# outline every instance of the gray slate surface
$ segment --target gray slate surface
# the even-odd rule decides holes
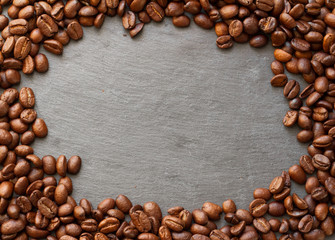
[[[239,207],[245,208],[252,197],[252,190],[257,187],[267,187],[272,178],[298,161],[300,155],[306,152],[306,146],[296,142],[297,128],[287,129],[280,122],[288,109],[287,102],[282,95],[282,89],[272,88],[269,82],[272,76],[269,66],[273,58],[271,46],[258,50],[250,48],[248,44],[238,45],[227,51],[219,50],[215,44],[216,37],[214,32],[201,29],[193,23],[189,29],[176,29],[168,18],[163,24],[150,23],[136,39],[132,40],[123,29],[119,18],[106,19],[103,29],[86,28],[84,39],[78,42],[71,42],[61,57],[47,53],[51,67],[47,74],[35,74],[31,77],[24,77],[21,86],[31,86],[36,93],[38,114],[46,120],[50,132],[46,139],[36,141],[34,146],[39,156],[50,154],[57,156],[64,154],[68,157],[79,154],[84,161],[80,174],[74,177],[74,197],[78,200],[86,196],[95,206],[106,197],[115,197],[121,193],[129,196],[134,203],[142,203],[152,200],[158,202],[164,211],[172,206],[181,205],[188,209],[200,208],[204,201],[211,201],[220,204],[228,198],[234,199]]]

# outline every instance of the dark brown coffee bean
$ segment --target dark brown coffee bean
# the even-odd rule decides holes
[[[253,195],[255,199],[259,198],[263,199],[267,201],[271,199],[272,195],[268,189],[264,188],[256,188],[253,193]]]
[[[272,216],[279,217],[284,215],[286,210],[285,209],[284,204],[281,203],[276,201],[271,202],[268,206],[269,206],[268,213]]]
[[[229,28],[229,34],[233,37],[237,37],[241,35],[243,31],[243,25],[241,21],[239,20],[234,20],[230,23]]]
[[[34,122],[37,116],[36,110],[35,112],[33,109],[27,109],[23,110],[20,114],[20,118],[22,122],[26,124],[30,124],[30,123]],[[21,103],[20,105],[22,106]]]
[[[24,19],[15,19],[11,21],[10,20],[8,27],[9,25],[9,32],[14,35],[23,35],[27,33],[28,29],[28,22]]]
[[[1,225],[1,232],[4,236],[5,235],[15,234],[21,231],[25,228],[25,223],[20,219],[16,220],[12,219],[10,219],[6,221]]]
[[[180,2],[170,2],[165,9],[165,15],[167,16],[174,17],[182,15],[184,12],[184,7],[183,9],[184,4]],[[204,2],[208,2],[209,1],[203,0],[201,0],[200,3]],[[209,6],[209,3],[208,4]]]
[[[66,31],[69,37],[74,40],[78,40],[82,38],[83,36],[83,30],[80,24],[76,21],[72,21],[67,27],[67,29]]]
[[[325,182],[325,186],[327,190],[331,195],[335,195],[335,178],[331,177],[328,177],[326,181]]]
[[[7,145],[11,144],[12,140],[12,136],[7,130],[1,129],[0,130],[0,144],[3,145]]]
[[[271,65],[271,69],[274,74],[275,75],[279,74],[283,74],[284,72],[284,67],[282,63],[276,60],[272,62]]]
[[[306,52],[310,50],[310,43],[309,43],[306,41],[302,39],[298,38],[293,38],[291,41],[291,45],[293,49],[297,51]]]
[[[165,15],[164,11],[159,4],[158,4],[154,2],[150,2],[146,7],[146,11],[150,18],[156,22],[161,22],[163,19]]]
[[[48,129],[43,119],[39,118],[37,118],[32,125],[32,130],[36,136],[37,137],[42,138],[46,136],[47,136],[48,132]]]
[[[325,188],[321,186],[321,187],[314,188],[312,191],[311,195],[314,200],[320,201],[325,199],[328,195],[328,194]]]
[[[284,74],[278,74],[274,76],[271,80],[271,85],[275,87],[282,87],[286,85],[287,81],[287,76]]]
[[[49,67],[48,59],[47,58],[44,54],[40,53],[36,55],[34,59],[35,67],[36,71],[42,73],[43,73],[47,71]]]
[[[29,145],[33,143],[35,139],[35,134],[31,131],[26,131],[26,132],[22,134],[21,139],[21,144],[24,145]]]
[[[42,157],[43,167],[43,169],[46,174],[52,175],[56,173],[56,160],[53,156],[49,155]]]
[[[302,155],[300,158],[299,163],[300,165],[306,173],[311,174],[314,172],[314,167],[312,161],[312,159],[307,155]]]
[[[241,221],[241,222],[231,227],[230,232],[235,236],[237,236],[241,234],[244,230],[246,226],[246,223],[243,221]]]
[[[223,36],[218,37],[216,41],[217,46],[222,49],[226,49],[232,47],[233,45],[233,41],[231,37],[232,36],[227,35],[223,35]]]
[[[147,214],[146,214],[142,211],[139,210],[131,213],[130,212],[130,216],[133,223],[139,232],[149,232],[151,229],[151,223],[149,219]],[[176,228],[177,228],[178,225],[172,225],[175,223],[172,221],[168,223],[171,223],[169,227],[169,225],[166,225],[170,228],[172,226]]]
[[[135,27],[136,22],[136,18],[135,14],[131,11],[127,11],[122,18],[123,27],[126,29],[131,29]]]
[[[313,109],[313,113],[312,117],[314,121],[321,122],[322,122],[328,119],[328,110],[326,108],[322,107],[317,107]]]
[[[249,42],[250,46],[254,47],[255,48],[259,48],[263,47],[267,44],[268,40],[267,36],[265,35],[259,34],[261,35],[256,35],[251,38]]]
[[[23,37],[18,38],[15,44],[14,51],[14,57],[18,59],[22,60],[27,57],[27,56],[30,52],[31,48],[31,43],[29,38],[22,36]]]
[[[56,23],[54,21],[50,16],[46,14],[42,14],[42,15],[38,17],[37,22],[37,26],[40,30],[43,35],[47,37],[52,37],[58,31],[58,27]]]
[[[188,27],[190,25],[190,21],[189,17],[185,15],[180,15],[182,16],[177,16],[173,17],[172,21],[174,25],[174,26],[179,27]]]
[[[265,203],[267,202],[263,199],[256,199],[252,201],[249,206],[249,210],[252,215],[252,216],[256,218],[261,217],[266,214],[269,208],[268,204]]]
[[[291,127],[292,126],[297,122],[298,116],[299,115],[297,111],[288,111],[285,116],[283,120],[283,124],[287,127]]]
[[[210,20],[209,16],[203,13],[201,13],[197,14],[194,18],[194,22],[199,26],[205,29],[210,29],[214,27],[214,23]]]
[[[32,108],[35,104],[35,97],[34,93],[31,88],[30,88],[25,87],[20,90],[19,99],[20,102],[23,107],[28,108]]]
[[[282,191],[285,185],[285,183],[283,177],[279,176],[277,177],[275,177],[272,181],[269,187],[270,192],[273,194],[274,194],[278,193]]]
[[[205,202],[202,207],[202,210],[206,213],[210,220],[214,220],[215,221],[220,219],[220,214],[221,214],[223,210],[219,205],[209,202]]]
[[[99,223],[98,227],[99,231],[105,234],[110,233],[115,231],[119,228],[120,224],[119,220],[117,218],[111,217],[107,217],[109,218],[105,218],[104,220]]]
[[[23,72],[25,74],[32,74],[35,68],[35,63],[33,59],[29,54],[23,61],[22,73]]]
[[[52,39],[48,39],[50,40],[45,40],[43,46],[46,50],[52,53],[57,55],[61,55],[63,51],[63,46],[59,41]]]
[[[311,141],[313,137],[313,132],[309,130],[304,130],[300,131],[297,135],[297,140],[302,143],[306,143]]]
[[[40,212],[46,217],[50,219],[56,216],[58,209],[57,205],[51,200],[45,197],[43,197],[37,202],[37,206]]]
[[[127,197],[123,195],[120,195],[116,198],[115,203],[116,205],[118,209],[119,209],[124,213],[128,213],[131,208],[132,208],[132,204],[131,202]]]
[[[316,154],[312,159],[312,163],[315,168],[321,170],[325,171],[329,169],[330,168],[330,164],[331,164],[329,159],[325,156],[321,154]]]
[[[264,218],[257,218],[253,220],[253,224],[255,228],[259,231],[263,233],[265,233],[269,232],[271,227],[268,221]]]
[[[81,158],[78,156],[72,156],[68,161],[67,165],[67,169],[68,173],[72,174],[76,174],[80,171],[81,165]]]
[[[54,197],[56,203],[59,205],[66,203],[68,195],[68,192],[65,186],[66,185],[60,184],[56,187]]]
[[[294,165],[290,167],[288,173],[289,171],[289,175],[292,180],[299,184],[304,184],[306,181],[306,175],[302,168],[298,165]]]

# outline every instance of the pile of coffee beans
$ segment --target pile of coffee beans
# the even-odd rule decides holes
[[[335,0],[329,0],[124,0],[69,0],[64,2],[56,0],[0,0],[0,10],[6,6],[8,17],[0,14],[0,69],[0,88],[4,89],[0,96],[0,162],[2,166],[0,173],[0,233],[3,240],[17,239],[108,240],[134,239],[145,240],[297,240],[322,240],[335,233],[335,115],[334,111],[335,95]],[[275,49],[271,69],[275,76],[270,81],[273,87],[282,87],[290,109],[283,118],[283,124],[288,127],[298,125],[302,130],[296,135],[299,142],[311,144],[307,147],[308,155],[301,156],[299,162],[273,179],[268,188],[258,188],[254,190],[253,197],[248,209],[238,209],[233,200],[227,200],[219,204],[205,202],[201,208],[189,211],[180,206],[171,207],[164,217],[158,203],[152,202],[136,205],[123,195],[101,201],[96,208],[85,198],[77,202],[70,196],[73,190],[72,182],[68,174],[77,174],[81,166],[81,157],[73,156],[68,160],[63,154],[56,158],[50,155],[39,158],[30,145],[36,137],[43,138],[48,134],[47,126],[34,110],[35,96],[32,89],[24,87],[19,91],[11,87],[21,82],[21,73],[46,72],[50,66],[47,57],[39,51],[41,45],[51,53],[60,55],[69,41],[83,38],[83,26],[101,28],[106,15],[112,17],[117,15],[122,18],[122,25],[133,38],[151,21],[160,22],[166,17],[171,17],[175,27],[188,27],[192,18],[197,25],[205,29],[214,29],[217,36],[216,45],[223,49],[232,47],[235,42],[242,43],[246,42],[257,48],[265,46],[270,40]],[[309,85],[302,90],[298,81],[288,79],[285,70],[293,74],[300,74]],[[305,187],[306,195],[300,196],[290,190],[292,181]],[[220,228],[215,224],[222,216],[227,223]],[[54,174],[61,176],[58,182]]]

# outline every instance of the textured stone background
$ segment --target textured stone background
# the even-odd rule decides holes
[[[250,48],[248,44],[238,45],[227,51],[222,51],[215,46],[215,32],[201,29],[193,23],[189,29],[176,29],[168,18],[161,24],[151,23],[145,26],[144,31],[133,41],[123,29],[119,18],[108,18],[101,30],[86,27],[84,39],[78,42],[71,42],[61,57],[47,53],[51,66],[48,74],[35,74],[24,78],[21,85],[32,87],[37,97],[37,113],[47,121],[50,135],[44,140],[36,141],[34,146],[39,157],[50,153],[56,157],[63,153],[67,156],[80,155],[84,161],[80,174],[74,177],[74,197],[78,200],[84,196],[92,201],[94,206],[106,197],[116,197],[119,193],[126,194],[137,204],[152,200],[158,202],[164,210],[177,204],[189,209],[199,208],[205,200],[221,204],[227,198],[233,198],[239,206],[245,208],[252,197],[254,187],[267,187],[272,178],[298,161],[300,155],[306,152],[306,146],[296,142],[297,128],[287,129],[280,123],[288,108],[281,89],[272,88],[269,82],[272,76],[269,66],[273,58],[271,46],[258,50]]]

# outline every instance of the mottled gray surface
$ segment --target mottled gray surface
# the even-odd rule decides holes
[[[32,87],[36,93],[38,115],[46,119],[49,129],[49,136],[44,140],[36,141],[34,146],[38,155],[80,155],[84,161],[80,174],[74,177],[74,197],[78,200],[85,196],[95,205],[104,198],[125,194],[138,204],[153,200],[159,203],[164,210],[175,205],[181,205],[188,209],[199,208],[205,200],[221,204],[227,198],[233,198],[240,207],[247,207],[255,187],[267,187],[271,179],[298,161],[300,155],[306,152],[306,146],[298,144],[295,137],[298,128],[286,129],[281,122],[288,107],[280,89],[272,88],[269,82],[272,76],[269,66],[273,58],[271,46],[258,50],[250,48],[248,44],[238,45],[227,51],[219,50],[215,44],[216,37],[214,31],[203,30],[194,25],[187,29],[176,29],[168,18],[164,23],[146,25],[143,33],[134,40],[127,36],[118,18],[106,20],[102,29],[86,28],[84,39],[78,42],[71,42],[61,57],[48,54],[51,67],[47,74],[35,74],[31,77],[23,79],[22,85]]]

